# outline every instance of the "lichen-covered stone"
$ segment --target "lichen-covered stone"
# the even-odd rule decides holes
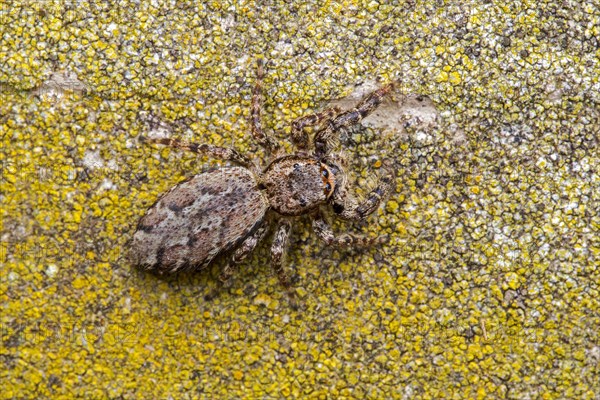
[[[0,4],[0,270],[2,398],[259,398],[288,396],[366,398],[598,398],[600,299],[600,163],[598,138],[600,101],[599,18],[596,2],[436,3],[393,5],[374,1],[276,2],[251,2],[126,2],[119,3],[43,1]],[[357,226],[370,235],[390,235],[389,245],[361,253],[324,248],[310,232],[308,222],[295,228],[287,264],[296,271],[304,310],[294,312],[281,297],[276,278],[265,273],[269,249],[262,247],[247,261],[231,291],[207,304],[197,290],[215,284],[215,273],[160,278],[136,272],[123,258],[137,220],[159,195],[178,182],[215,165],[210,160],[139,145],[138,136],[168,128],[172,136],[260,153],[249,137],[249,116],[255,58],[267,59],[265,128],[285,142],[290,120],[342,98],[367,81],[400,81],[398,92],[437,106],[436,119],[425,123],[410,112],[391,121],[388,129],[346,133],[340,140],[352,149],[352,176],[368,194],[375,152],[398,161],[398,190],[367,226]]]

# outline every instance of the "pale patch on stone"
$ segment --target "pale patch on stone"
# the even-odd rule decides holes
[[[440,112],[429,97],[416,94],[401,94],[397,88],[385,99],[377,109],[361,121],[362,125],[375,129],[382,130],[383,134],[394,137],[407,136],[406,127],[410,126],[426,132],[437,126],[442,120]],[[344,110],[349,110],[355,107],[365,95],[381,87],[381,84],[373,80],[367,80],[355,87],[349,95],[341,99],[330,102],[329,106],[337,106]],[[454,141],[465,141],[464,132],[456,126],[452,126],[452,130],[455,136]]]
[[[60,100],[66,92],[72,92],[80,94],[85,93],[88,89],[87,85],[78,78],[76,73],[68,71],[57,71],[52,74],[50,78],[43,83],[37,89],[33,91],[34,94],[47,97],[56,100]]]
[[[99,169],[104,167],[104,161],[100,155],[99,151],[87,150],[84,154],[83,161],[83,165],[87,168],[92,170]]]

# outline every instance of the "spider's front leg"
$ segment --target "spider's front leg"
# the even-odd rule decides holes
[[[348,191],[347,187],[342,187],[334,193],[332,201],[333,211],[340,217],[347,220],[353,220],[358,221],[363,219],[372,213],[377,210],[382,200],[388,197],[395,187],[395,171],[390,165],[384,166],[382,175],[379,180],[376,188],[371,191],[363,201],[359,201],[352,195]]]
[[[255,85],[253,91],[251,109],[251,131],[253,136],[258,143],[268,151],[272,153],[276,153],[280,146],[277,142],[266,134],[263,129],[261,119],[262,99],[262,83],[264,76],[264,62],[262,58],[257,59],[257,76]]]
[[[178,139],[158,138],[142,138],[143,142],[160,144],[179,149],[193,152],[197,154],[205,155],[216,159],[220,159],[226,161],[230,161],[250,169],[254,172],[258,172],[254,163],[249,158],[232,148],[227,148],[206,144],[199,144],[183,141]]]
[[[324,241],[328,245],[344,246],[348,247],[353,246],[364,247],[378,243],[382,243],[386,241],[387,238],[383,237],[368,237],[363,235],[345,234],[336,237],[330,226],[325,220],[320,212],[316,212],[313,216],[312,223],[314,231],[320,239]]]
[[[336,106],[328,108],[321,112],[307,115],[295,119],[292,123],[292,140],[299,148],[303,149],[307,147],[309,142],[308,135],[304,130],[307,127],[312,127],[324,124],[329,124],[333,118],[341,112],[340,108]]]
[[[271,248],[271,261],[273,270],[275,271],[281,284],[286,290],[292,308],[297,309],[298,306],[294,290],[291,286],[289,279],[283,267],[283,257],[288,244],[288,241],[291,228],[291,222],[287,220],[282,220],[278,224]]]
[[[372,112],[380,105],[386,95],[390,93],[393,88],[393,84],[389,84],[369,94],[353,109],[337,115],[325,128],[316,133],[314,139],[315,149],[317,156],[325,156],[330,152],[333,144],[338,136],[341,129],[355,125]]]

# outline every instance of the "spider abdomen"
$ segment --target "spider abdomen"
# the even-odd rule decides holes
[[[133,237],[131,253],[132,261],[141,267],[162,273],[174,272],[185,269],[199,269],[209,264],[217,255],[234,249],[263,222],[268,206],[268,202],[257,186],[256,178],[252,172],[243,167],[230,167],[203,173],[175,186],[163,195],[147,212],[140,221]]]

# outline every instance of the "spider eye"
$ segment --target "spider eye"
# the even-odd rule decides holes
[[[333,210],[336,214],[340,214],[341,213],[344,211],[344,207],[343,205],[338,203],[334,203],[333,206]]]
[[[330,192],[332,187],[331,186],[331,185],[328,181],[325,186],[326,192]]]
[[[323,177],[327,178],[329,175],[328,171],[325,169],[323,169],[322,172]]]

